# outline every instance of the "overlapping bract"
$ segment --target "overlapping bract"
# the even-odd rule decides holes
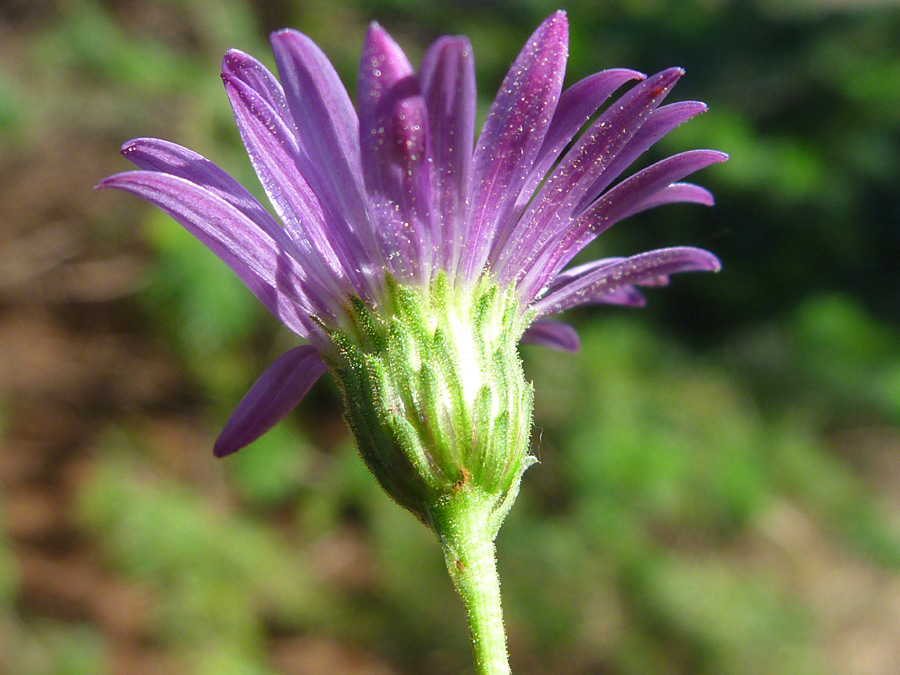
[[[706,109],[700,102],[661,104],[683,72],[673,68],[649,77],[624,68],[601,71],[563,90],[568,28],[564,12],[550,16],[529,39],[504,80],[476,143],[474,124],[476,97],[472,48],[464,37],[442,37],[428,49],[417,73],[392,38],[377,23],[370,26],[362,52],[356,110],[329,60],[308,37],[288,29],[272,35],[278,78],[247,54],[232,49],[224,58],[222,77],[244,145],[278,220],[226,173],[194,152],[163,140],[144,138],[127,142],[122,151],[140,170],[110,176],[99,185],[128,191],[162,208],[219,256],[282,323],[312,344],[289,351],[273,364],[239,405],[215,446],[217,456],[233,452],[258,437],[291,410],[326,369],[319,355],[332,347],[323,326],[339,328],[353,296],[377,310],[389,275],[398,283],[426,288],[442,272],[454,287],[465,288],[487,275],[500,287],[514,286],[523,314],[533,312],[536,319],[522,339],[565,351],[578,349],[578,336],[569,325],[543,318],[581,304],[642,305],[641,286],[662,284],[675,272],[719,269],[719,261],[707,251],[686,247],[663,249],[631,257],[600,260],[564,271],[572,257],[609,226],[640,211],[671,202],[713,203],[709,191],[681,180],[690,174],[727,157],[722,153],[698,149],[662,160],[609,187],[634,160],[671,129]],[[629,82],[637,83],[602,111],[573,143],[574,138],[618,88]]]

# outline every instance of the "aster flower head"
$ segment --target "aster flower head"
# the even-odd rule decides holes
[[[648,77],[626,68],[601,71],[563,89],[568,31],[565,14],[557,11],[539,26],[512,65],[476,139],[473,49],[464,37],[443,37],[429,47],[417,72],[382,26],[369,27],[361,57],[356,109],[328,59],[308,37],[288,29],[271,35],[278,77],[249,55],[233,49],[224,57],[222,77],[244,145],[278,219],[221,169],[194,152],[163,140],[143,138],[128,142],[121,152],[140,169],[108,177],[99,184],[135,194],[163,209],[217,254],[284,325],[308,342],[279,357],[242,399],[215,445],[216,455],[226,455],[248,444],[289,413],[327,368],[342,388],[347,418],[364,459],[390,496],[425,520],[434,521],[437,505],[464,485],[480,491],[498,525],[528,463],[532,394],[515,349],[520,340],[574,352],[579,344],[574,328],[547,317],[583,304],[642,305],[641,287],[664,284],[674,272],[718,270],[719,262],[710,252],[688,247],[668,248],[566,268],[574,256],[611,225],[640,211],[675,202],[713,203],[709,191],[681,180],[726,156],[700,149],[669,157],[620,180],[621,173],[663,135],[706,108],[696,101],[661,105],[683,72],[675,67]],[[615,92],[629,83],[630,87],[590,121]]]

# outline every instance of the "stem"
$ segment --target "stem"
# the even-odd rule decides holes
[[[495,502],[475,487],[463,483],[450,495],[429,509],[433,526],[440,540],[449,574],[464,604],[473,645],[477,675],[511,675],[508,659],[500,596],[500,588],[495,559],[495,549],[490,519]]]

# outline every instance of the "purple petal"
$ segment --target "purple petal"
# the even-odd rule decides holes
[[[545,291],[541,294],[544,296],[589,274],[591,274],[602,268],[624,261],[627,258],[621,257],[611,257],[609,258],[598,259],[568,269],[556,275]]]
[[[630,69],[610,69],[593,74],[585,78],[563,91],[535,165],[537,171],[545,175],[546,171],[539,171],[541,167],[549,168],[576,133],[608,98],[614,92],[626,82],[632,80],[645,80],[647,75]]]
[[[147,138],[139,138],[128,142],[122,147],[121,154],[141,169],[160,172],[183,178],[228,202],[266,232],[275,232],[281,228],[267,210],[241,185],[223,170],[202,156],[188,149],[173,143],[159,139]]]
[[[603,293],[599,293],[589,300],[585,300],[585,304],[605,304],[629,307],[642,307],[646,305],[646,298],[635,286],[627,285]],[[640,285],[646,285],[642,281]]]
[[[516,211],[517,215],[522,212],[538,186],[559,156],[578,131],[615,90],[629,80],[641,80],[647,77],[643,74],[629,69],[609,69],[586,77],[562,92],[548,131],[534,164],[531,174],[518,197]]]
[[[580,349],[580,341],[576,330],[569,324],[552,320],[540,319],[529,325],[519,342],[534,344],[561,351],[576,352]]]
[[[707,106],[702,102],[686,101],[663,106],[655,110],[603,173],[590,187],[574,211],[579,212],[591,203],[607,188],[616,177],[659,140],[675,128],[694,117],[707,111]]]
[[[304,345],[290,350],[278,358],[256,381],[238,405],[227,422],[214,445],[214,456],[223,457],[233,453],[253,442],[286,416],[300,401],[325,371],[326,367],[315,347]]]
[[[425,53],[418,73],[428,113],[432,200],[435,210],[435,226],[440,234],[438,245],[440,268],[453,272],[457,268],[459,255],[465,243],[465,210],[471,171],[475,116],[476,93],[473,56],[470,43],[464,38],[444,37],[433,43]]]
[[[566,270],[555,277],[553,281],[543,293],[542,298],[552,294],[558,290],[576,283],[590,275],[596,276],[598,270],[610,267],[626,260],[625,258],[616,257],[595,260]],[[610,304],[634,307],[641,307],[646,304],[646,300],[642,293],[633,286],[626,285],[597,296],[591,302],[595,304]],[[655,277],[652,279],[642,280],[639,285],[647,285],[659,283],[660,277]]]
[[[269,104],[276,113],[286,121],[290,119],[290,114],[284,92],[281,85],[271,72],[255,58],[237,49],[232,49],[225,53],[222,63],[222,73],[229,75],[243,82]]]
[[[234,112],[234,116],[250,159],[271,202],[298,245],[305,245],[304,262],[315,276],[331,288],[334,295],[345,293],[348,280],[352,285],[352,292],[367,296],[367,282],[358,271],[365,261],[363,249],[344,239],[326,218],[318,196],[305,179],[306,169],[311,162],[298,146],[293,131],[263,97],[241,80],[224,72],[222,76]]]
[[[728,155],[721,152],[706,150],[693,150],[669,157],[631,176],[610,190],[581,213],[577,220],[590,223],[591,233],[594,237],[615,223],[641,210],[641,205],[677,181],[711,164],[727,160]]]
[[[581,213],[569,227],[552,241],[538,260],[534,261],[531,268],[519,286],[520,296],[527,301],[536,296],[547,277],[551,278],[581,250],[598,235],[620,220],[658,204],[666,203],[668,197],[686,196],[685,201],[692,201],[692,196],[701,203],[706,203],[709,194],[692,187],[685,189],[677,188],[665,195],[659,194],[687,175],[716,162],[726,161],[727,157],[724,153],[706,150],[694,150],[667,158],[633,175],[606,193]]]
[[[629,144],[674,86],[683,73],[682,69],[672,68],[661,72],[637,84],[601,115],[566,154],[538,192],[499,255],[498,262],[500,284],[512,282],[527,270],[545,277],[546,263],[534,264],[542,257],[556,254],[550,243],[563,236],[571,227],[571,218],[583,209],[579,206],[589,191],[612,181],[624,167],[616,158],[627,149]],[[540,278],[525,282],[530,286],[541,287]]]
[[[359,121],[347,92],[330,61],[311,39],[297,31],[286,29],[272,34],[271,41],[277,66],[292,119],[297,129],[297,136],[306,156],[313,159],[304,169],[304,175],[320,199],[334,226],[343,231],[353,231],[379,269],[383,266],[373,229],[370,225],[364,193],[359,144]]]
[[[512,65],[489,112],[474,154],[469,232],[469,244],[466,249],[463,270],[463,278],[471,279],[478,276],[496,237],[506,238],[505,230],[513,224],[515,219],[509,217],[528,178],[549,129],[560,95],[567,57],[568,27],[565,12],[558,11],[545,20],[530,38]]]
[[[714,205],[714,197],[710,191],[700,186],[689,183],[673,183],[641,202],[640,207],[635,213],[664,205],[676,203],[694,203],[709,206]]]
[[[402,278],[424,279],[430,270],[432,253],[431,198],[428,163],[428,115],[417,77],[402,50],[378,24],[371,24],[361,58],[358,89],[358,103],[360,118],[360,142],[364,177],[373,215],[384,238],[384,249],[392,254],[388,264],[392,271]]]
[[[134,171],[111,176],[101,181],[98,187],[121,189],[153,203],[174,218],[229,266],[266,307],[286,326],[303,337],[316,332],[305,314],[313,312],[326,312],[324,301],[327,297],[296,260],[296,247],[281,228],[258,223],[220,196],[181,177],[153,171]]]
[[[675,247],[647,252],[609,264],[601,265],[593,271],[573,276],[568,283],[562,284],[536,301],[531,307],[540,317],[557,313],[578,305],[607,301],[602,298],[625,287],[637,285],[661,277],[681,272],[696,271],[718,271],[721,267],[719,260],[712,254],[705,250],[689,247]]]
[[[358,119],[346,90],[330,61],[310,38],[294,30],[287,29],[272,33],[271,42],[280,78],[284,85],[286,98],[300,135],[309,152],[318,158],[326,168],[325,173],[338,173],[349,183],[355,182],[347,174],[360,178],[357,167],[359,166]]]

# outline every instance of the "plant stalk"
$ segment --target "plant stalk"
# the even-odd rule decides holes
[[[433,526],[440,540],[449,574],[464,604],[473,645],[477,675],[511,675],[508,659],[505,630],[502,614],[499,579],[496,566],[494,536],[490,523],[496,500],[489,498],[473,486],[463,483],[451,494],[429,509]]]

